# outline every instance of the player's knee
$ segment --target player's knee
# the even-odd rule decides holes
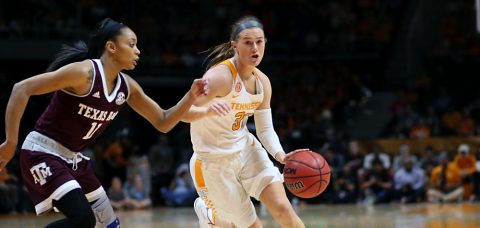
[[[120,223],[114,212],[109,199],[108,198],[104,192],[97,200],[92,203],[92,208],[98,220],[98,223],[105,227],[110,228],[114,228],[119,227]]]

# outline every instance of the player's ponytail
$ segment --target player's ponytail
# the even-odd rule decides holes
[[[46,72],[54,71],[60,68],[61,67],[74,62],[82,61],[89,58],[89,54],[88,48],[85,42],[83,41],[78,41],[72,46],[64,44],[62,46],[60,50],[55,56],[54,60],[51,62],[47,68]]]
[[[210,60],[207,62],[209,62],[207,66],[207,70],[224,60],[230,58],[234,56],[234,51],[232,47],[231,49],[231,45],[230,42],[226,42],[219,45],[210,48],[206,51],[204,52],[209,53],[206,60],[205,61]]]
[[[224,60],[233,57],[235,53],[230,43],[232,41],[237,41],[239,36],[240,32],[246,29],[253,28],[259,28],[263,30],[263,26],[261,22],[255,17],[251,16],[245,16],[236,22],[232,27],[230,35],[230,41],[221,44],[216,46],[212,47],[205,51],[205,53],[208,53],[207,57],[205,61],[206,63],[208,60],[207,70]]]
[[[91,36],[88,45],[83,41],[77,41],[73,46],[63,44],[59,52],[55,56],[54,60],[50,63],[46,70],[47,72],[54,71],[68,64],[94,58],[99,58],[103,53],[105,49],[105,43],[110,40],[114,39],[126,25],[115,21],[109,18],[106,18],[99,23],[95,32]]]

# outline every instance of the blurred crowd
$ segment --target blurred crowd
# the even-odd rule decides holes
[[[397,151],[386,153],[375,143],[366,155],[361,152],[357,141],[350,141],[344,153],[328,149],[322,154],[333,169],[331,184],[320,197],[305,202],[312,203],[326,202],[331,203],[345,203],[376,204],[396,202],[401,203],[416,203],[420,202],[443,203],[462,202],[467,201],[476,202],[480,201],[480,150],[471,148],[467,143],[459,145],[457,151],[437,151],[428,146],[425,151],[412,152],[408,144],[402,144]]]
[[[390,111],[392,118],[391,122],[386,128],[382,136],[394,138],[421,138],[433,136],[471,136],[480,134],[480,92],[475,83],[472,83],[472,78],[480,73],[478,66],[480,50],[480,43],[478,36],[475,5],[473,0],[448,1],[446,15],[441,20],[438,38],[432,50],[425,55],[425,65],[423,71],[414,79],[409,82],[407,87],[397,92],[397,99],[391,104]]]

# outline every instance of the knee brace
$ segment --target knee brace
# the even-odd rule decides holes
[[[110,202],[106,194],[104,192],[100,197],[100,198],[95,201],[91,204],[93,210],[97,221],[100,224],[104,227],[109,228],[118,228],[120,227],[120,223],[114,212]]]

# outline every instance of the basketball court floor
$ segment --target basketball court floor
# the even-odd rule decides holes
[[[458,204],[426,204],[404,205],[394,204],[375,206],[353,205],[329,205],[307,206],[295,208],[307,227],[321,228],[325,227],[372,228],[394,227],[409,228],[423,227],[430,228],[467,228],[480,227],[480,204],[460,203]],[[120,218],[122,227],[127,228],[148,228],[152,227],[169,228],[191,228],[198,227],[193,208],[155,208],[155,209],[136,211],[119,211],[118,214]],[[10,228],[13,227],[30,228],[43,227],[50,222],[62,216],[53,213],[39,217],[32,215],[4,215],[0,216],[0,227]],[[265,210],[261,208],[257,208],[257,212],[260,216],[264,227],[280,227],[275,225],[272,219]]]

